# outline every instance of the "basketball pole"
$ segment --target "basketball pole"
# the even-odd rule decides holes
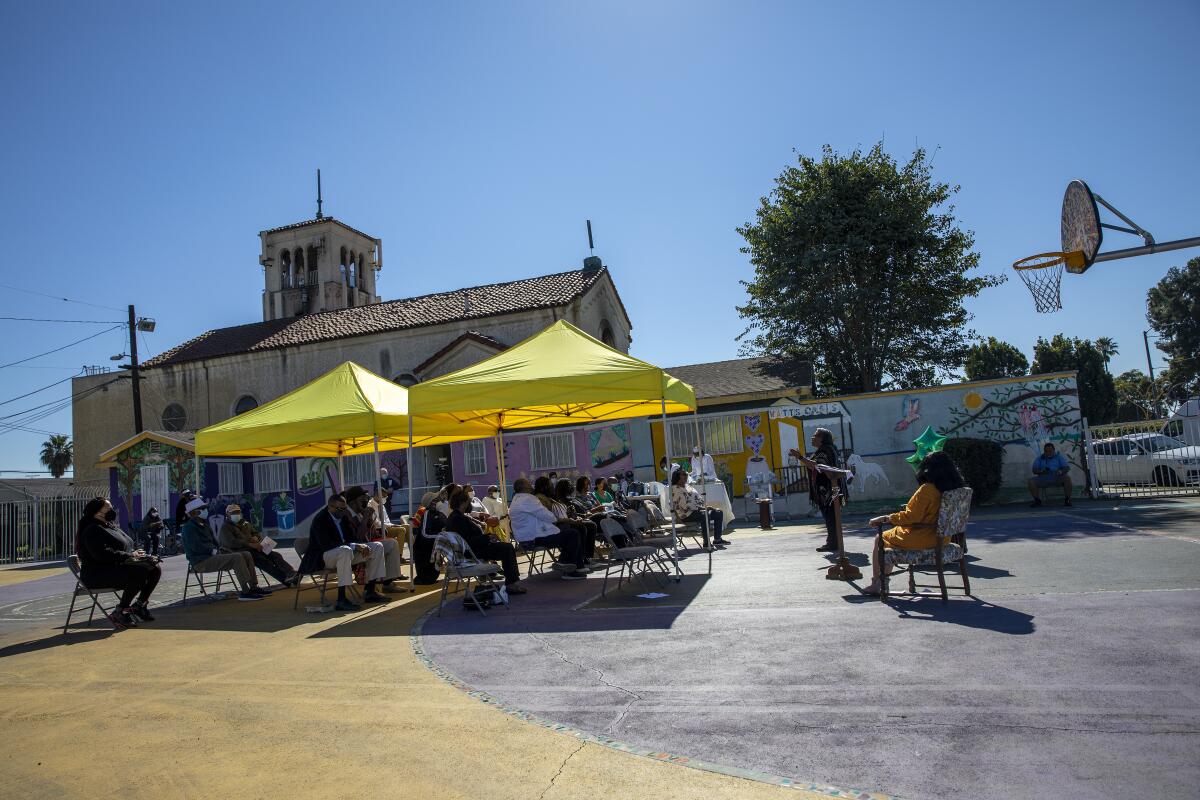
[[[1200,247],[1200,237],[1192,237],[1184,239],[1100,253],[1095,256],[1093,263],[1115,260],[1183,249],[1194,247]]]

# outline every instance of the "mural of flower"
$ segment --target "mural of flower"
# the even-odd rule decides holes
[[[970,411],[975,411],[982,407],[984,401],[982,396],[977,391],[971,391],[966,393],[963,399],[963,406]]]

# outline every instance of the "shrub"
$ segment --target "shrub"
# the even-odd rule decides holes
[[[990,440],[973,438],[951,438],[945,443],[944,452],[955,462],[968,486],[974,490],[972,501],[974,505],[979,505],[991,499],[1000,487],[1002,479],[1003,453],[1004,449],[1002,445]]]

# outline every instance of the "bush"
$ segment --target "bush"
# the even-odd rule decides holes
[[[978,505],[990,500],[1001,486],[1004,447],[990,440],[971,438],[951,438],[945,443],[944,452],[955,462],[968,486],[974,490],[972,501],[973,505]]]

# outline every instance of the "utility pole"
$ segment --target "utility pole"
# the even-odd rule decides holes
[[[132,393],[135,435],[143,431],[142,411],[140,393],[140,374],[137,347],[137,323],[134,305],[130,304],[128,308],[128,320],[130,347],[130,362],[132,385]]]
[[[1148,342],[1148,331],[1144,330],[1143,335],[1147,363],[1151,385],[1151,392],[1154,393],[1155,376]],[[1157,398],[1157,394],[1153,394],[1153,412],[1157,418],[1160,414],[1160,410]]]

